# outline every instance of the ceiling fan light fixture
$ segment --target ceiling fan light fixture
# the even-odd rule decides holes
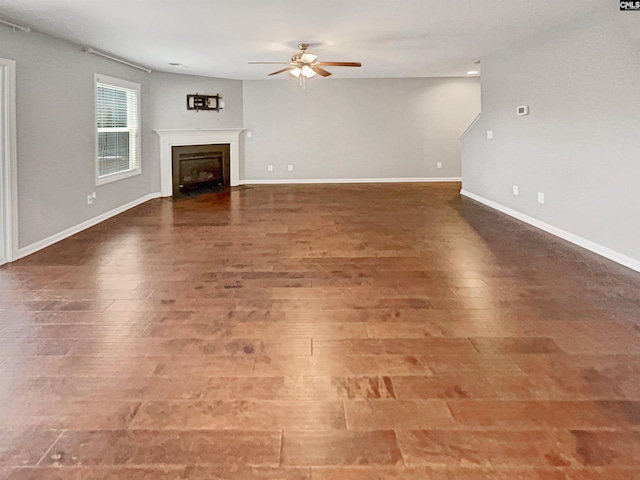
[[[299,79],[301,85],[304,89],[306,79],[312,78],[318,75],[322,77],[328,77],[333,74],[322,67],[326,66],[335,67],[361,67],[361,62],[338,62],[334,61],[320,62],[317,55],[306,52],[311,44],[301,43],[298,46],[301,51],[292,56],[290,62],[248,62],[251,64],[268,64],[289,65],[286,67],[271,73],[267,76],[277,75],[286,72],[295,78]]]
[[[309,53],[303,53],[300,57],[300,61],[304,63],[311,63],[315,61],[318,58],[317,55],[316,55]]]
[[[308,65],[304,65],[301,69],[301,75],[305,77],[306,78],[310,78],[315,77],[317,73],[309,66]]]

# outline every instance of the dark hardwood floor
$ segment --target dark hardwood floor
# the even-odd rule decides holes
[[[249,186],[181,201],[154,200],[0,270],[0,478],[15,480],[176,480],[180,479],[361,480],[535,480],[640,479],[640,275],[458,196],[459,184]]]

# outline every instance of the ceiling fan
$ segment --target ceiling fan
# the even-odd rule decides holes
[[[305,79],[314,77],[318,74],[323,77],[327,77],[333,74],[321,67],[330,66],[353,67],[361,67],[361,62],[323,62],[317,61],[318,56],[307,51],[310,46],[308,43],[302,43],[297,46],[302,51],[292,56],[290,62],[249,62],[249,64],[275,64],[289,65],[287,67],[269,74],[271,76],[286,72],[299,79],[304,86]]]

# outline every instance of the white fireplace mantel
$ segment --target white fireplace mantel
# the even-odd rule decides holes
[[[241,128],[223,128],[221,129],[157,129],[153,131],[159,136],[160,144],[161,188],[161,197],[173,196],[172,175],[172,146],[180,146],[210,144],[230,144],[230,185],[235,186],[239,185],[239,136],[243,129]]]

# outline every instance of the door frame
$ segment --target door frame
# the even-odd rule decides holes
[[[0,227],[0,235],[2,235],[2,251],[0,251],[0,264],[11,262],[18,259],[18,220],[17,197],[17,187],[16,102],[16,61],[0,58],[0,75],[3,79],[0,83],[0,91],[1,101],[4,107],[0,113],[0,179],[1,184],[0,213],[2,220]]]

